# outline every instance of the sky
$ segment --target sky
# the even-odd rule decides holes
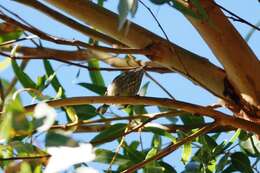
[[[213,63],[219,66],[221,65],[219,63],[199,34],[183,16],[183,15],[176,10],[166,5],[156,6],[148,2],[148,0],[143,0],[151,9],[154,13],[171,41],[182,47],[207,58]],[[165,74],[149,73],[156,79],[172,94],[179,100],[205,105],[216,103],[217,99],[211,94],[200,87],[195,85],[194,84],[177,73],[173,74]],[[48,33],[57,36],[64,37],[70,39],[78,39],[84,41],[88,41],[87,37],[53,20],[37,11],[19,4],[10,0],[0,0],[1,5],[18,14],[28,22]],[[90,82],[90,80],[87,72],[81,69],[80,76],[77,78],[78,69],[57,63],[53,63],[53,65],[57,71],[57,75],[59,79],[64,85],[67,90],[66,93],[69,96],[86,96],[92,94],[87,90],[76,85],[79,82]],[[256,0],[218,0],[217,2],[241,17],[254,24],[260,20],[260,3]],[[139,3],[138,11],[134,18],[128,18],[130,19],[138,24],[163,37],[162,32],[149,12]],[[32,77],[34,79],[36,79],[38,75],[44,75],[44,70],[40,61],[31,61],[26,70]],[[248,43],[258,57],[260,54],[259,43],[260,33],[256,31],[255,33]],[[150,84],[147,95],[157,97],[168,97],[165,93],[152,82]],[[251,28],[243,23],[232,22],[241,35],[245,36]],[[109,0],[105,3],[105,7],[116,12],[118,1],[113,0]],[[111,72],[102,72],[106,80],[106,85],[119,73]],[[0,72],[1,77],[8,79],[11,79],[13,75],[11,67],[7,70]],[[31,104],[31,99],[28,95],[23,93],[22,96],[25,104]],[[45,42],[43,42],[46,47],[65,48],[61,46]],[[55,95],[52,89],[49,89],[45,92],[50,95]],[[180,152],[171,155],[170,159],[174,157],[180,157]],[[182,170],[183,166],[176,163],[178,170]],[[143,84],[149,80],[148,78],[144,78]],[[24,44],[30,45],[29,41]],[[68,49],[75,49],[70,47],[66,47]],[[22,86],[17,85],[17,89]]]

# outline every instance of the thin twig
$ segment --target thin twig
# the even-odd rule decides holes
[[[9,23],[13,24],[22,28],[36,35],[42,39],[58,44],[74,46],[81,47],[89,48],[90,49],[103,52],[107,52],[119,54],[135,54],[150,55],[151,53],[151,51],[150,50],[146,48],[142,49],[122,48],[114,48],[101,46],[93,45],[88,44],[79,40],[70,40],[50,35],[34,27],[30,27],[21,23],[10,17],[6,15],[2,12],[0,10],[0,18],[5,21]]]
[[[4,161],[19,160],[32,160],[37,159],[48,158],[52,156],[48,154],[49,155],[34,156],[20,156],[14,157],[4,158],[0,158],[0,161]]]
[[[78,67],[87,69],[91,71],[99,71],[97,70],[106,71],[126,71],[137,68],[135,67],[125,67],[109,68],[103,67],[97,68],[89,67],[89,66],[78,63],[76,63],[60,58],[53,58],[53,56],[37,56],[27,55],[19,56],[12,56],[6,53],[0,51],[0,55],[8,57],[12,59],[18,59],[29,60],[44,59],[48,59],[57,61],[71,65],[76,66]],[[165,72],[164,71],[166,72],[169,71],[165,68],[161,67],[159,67],[146,66],[143,68],[147,71],[161,72]]]
[[[251,23],[237,15],[229,10],[228,10],[214,1],[212,1],[212,3],[224,11],[228,13],[233,16],[235,17],[228,17],[231,19],[235,21],[238,21],[247,25],[248,25],[253,28],[259,31],[260,31],[260,28]]]
[[[171,42],[165,31],[157,18],[152,11],[146,4],[141,1],[143,0],[138,0],[150,13],[158,25],[160,29],[163,33],[163,36],[164,34],[166,40],[170,43]],[[178,53],[178,51],[176,51],[174,46],[172,46],[174,45],[170,46],[170,50],[171,50],[173,54],[175,54],[178,60],[182,66],[185,74],[189,77],[190,76],[187,69],[182,60],[179,56]]]
[[[163,90],[171,99],[176,100],[172,94],[164,87],[149,74],[149,73],[145,71],[146,76],[149,78]]]

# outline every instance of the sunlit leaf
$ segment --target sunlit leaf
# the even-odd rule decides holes
[[[189,143],[185,143],[183,146],[182,159],[182,160],[185,165],[189,160],[192,153],[192,147],[190,142],[187,142]]]
[[[0,71],[2,71],[9,67],[9,66],[11,63],[11,59],[9,58],[4,58],[4,59],[0,61]]]
[[[103,86],[104,88],[105,84],[105,83],[101,73],[99,70],[93,70],[89,71],[89,73],[92,83],[96,85],[97,86]],[[99,69],[99,60],[92,58],[94,59],[89,60],[88,62],[88,66],[91,68]]]

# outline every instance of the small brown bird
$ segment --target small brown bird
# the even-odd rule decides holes
[[[124,72],[117,76],[107,88],[107,90],[105,94],[105,96],[136,96],[139,90],[142,80],[143,74],[144,76],[144,71],[143,67],[139,67],[141,68],[138,68]],[[97,112],[100,114],[104,114],[107,110],[109,106],[110,105],[104,104],[97,109]]]

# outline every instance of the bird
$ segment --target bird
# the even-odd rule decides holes
[[[144,73],[144,68],[142,67],[140,67],[138,68],[123,72],[116,77],[115,77],[111,83],[107,88],[106,93],[105,91],[105,96],[136,96],[139,90],[142,80]],[[109,106],[110,105],[104,104],[97,109],[97,113],[102,114],[106,113],[107,110]]]

